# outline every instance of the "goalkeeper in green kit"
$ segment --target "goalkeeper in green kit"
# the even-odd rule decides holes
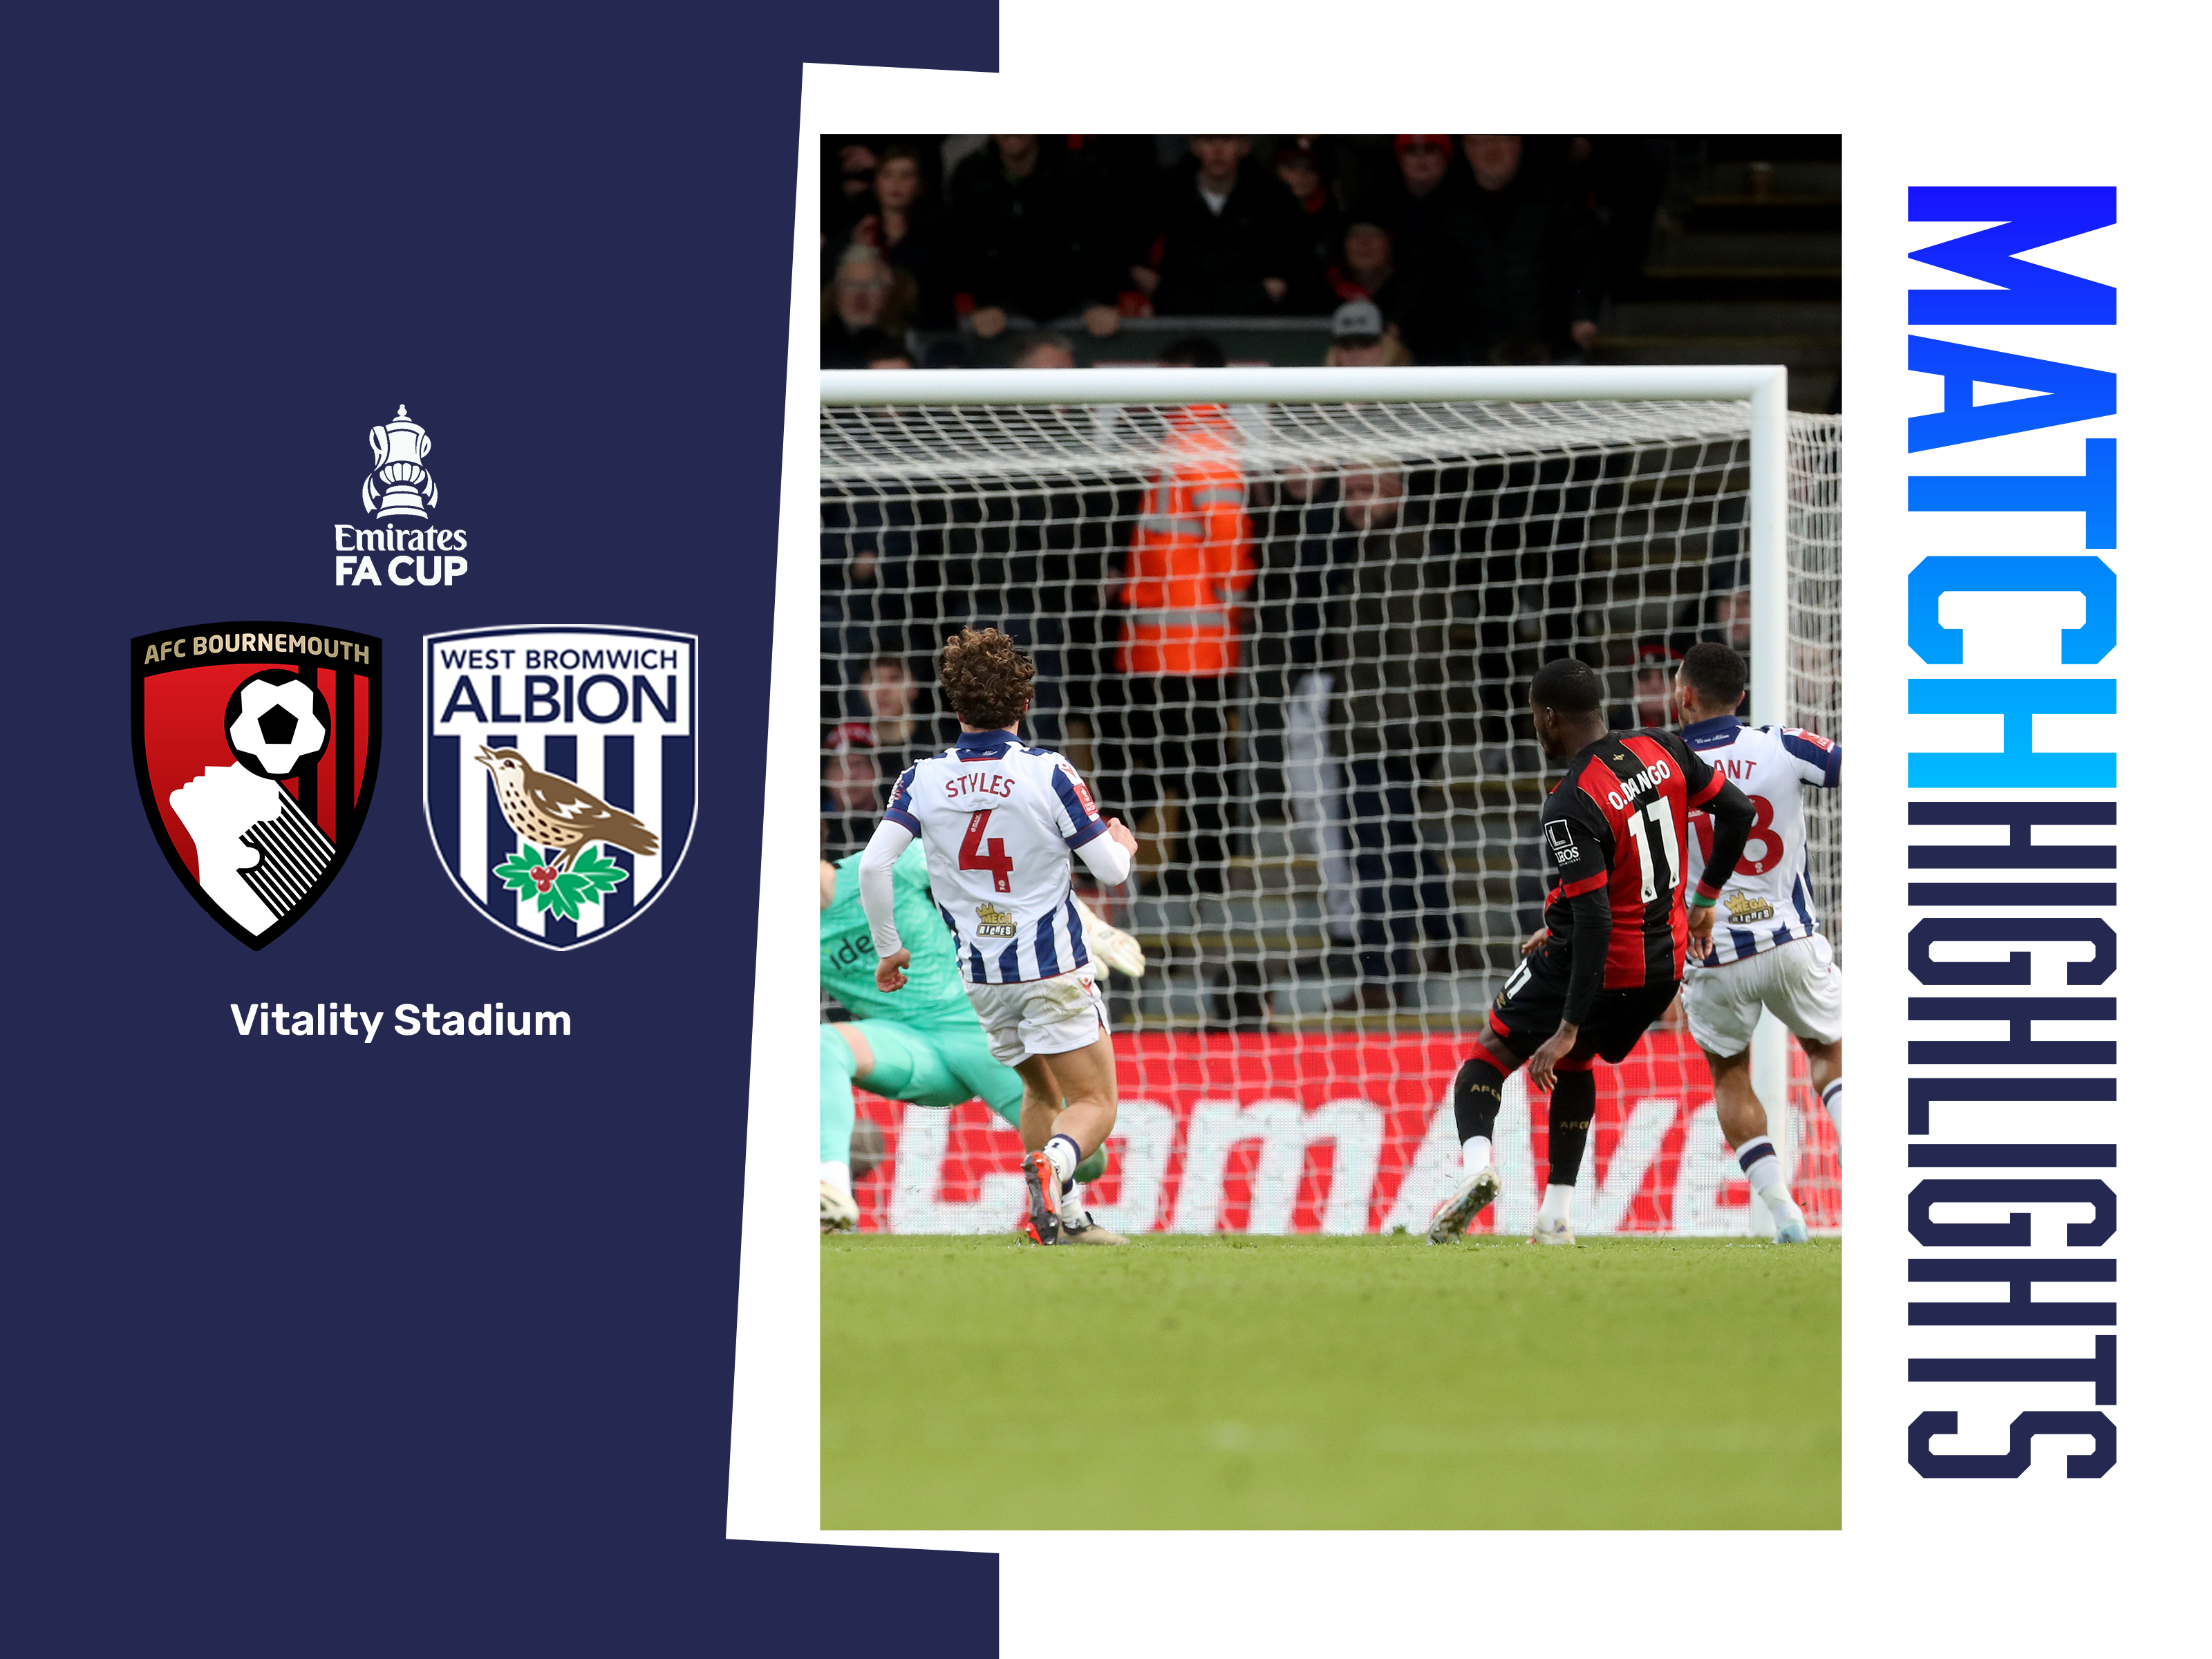
[[[850,1022],[823,1024],[821,1029],[820,1212],[823,1232],[852,1228],[858,1219],[849,1164],[856,1085],[886,1098],[945,1109],[978,1097],[1000,1119],[1018,1129],[1024,1089],[1019,1073],[994,1058],[982,1025],[961,985],[954,943],[929,889],[927,858],[919,838],[909,844],[894,868],[895,908],[901,938],[913,952],[904,988],[895,995],[878,990],[875,977],[877,955],[859,894],[858,852],[836,863],[820,861],[821,988],[856,1017]],[[1108,1154],[1103,1145],[1074,1171],[1074,1186],[1062,1200],[1064,1243],[1124,1244],[1127,1239],[1089,1219],[1080,1202],[1080,1186],[1103,1175]],[[1079,900],[1087,945],[1098,961],[1132,976],[1144,971],[1142,950],[1128,934],[1102,923]]]

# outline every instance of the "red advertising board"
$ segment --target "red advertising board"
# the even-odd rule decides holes
[[[1421,1228],[1455,1180],[1460,1152],[1449,1104],[1449,1084],[1468,1048],[1453,1036],[1146,1033],[1115,1038],[1121,1101],[1109,1175],[1087,1192],[1098,1219],[1123,1231],[1358,1232]],[[1577,1231],[1714,1235],[1747,1231],[1748,1191],[1719,1131],[1704,1060],[1683,1031],[1653,1030],[1620,1066],[1599,1066],[1597,1114],[1575,1210]],[[1018,1136],[976,1102],[947,1112],[887,1102],[862,1093],[860,1115],[883,1136],[884,1161],[856,1184],[864,1231],[991,1232],[1012,1226],[1020,1208]],[[1533,1220],[1547,1151],[1545,1102],[1517,1076],[1510,1082],[1495,1139],[1506,1191],[1477,1230],[1525,1231]],[[1838,1149],[1827,1119],[1804,1085],[1802,1057],[1793,1049],[1793,1193],[1817,1231],[1841,1226]]]

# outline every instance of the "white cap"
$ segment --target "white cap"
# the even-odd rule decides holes
[[[1342,304],[1333,315],[1333,337],[1340,340],[1350,337],[1379,337],[1384,333],[1384,322],[1379,308],[1371,301],[1358,300]]]

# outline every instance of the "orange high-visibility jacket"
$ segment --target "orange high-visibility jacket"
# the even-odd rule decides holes
[[[1239,662],[1237,601],[1251,584],[1256,567],[1232,424],[1219,405],[1202,405],[1170,412],[1168,461],[1146,489],[1118,599],[1126,610],[1117,665],[1124,673],[1217,677],[1234,672]]]

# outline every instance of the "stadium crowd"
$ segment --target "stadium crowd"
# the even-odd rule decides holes
[[[899,772],[958,735],[934,695],[934,654],[948,629],[991,622],[1012,633],[1038,661],[1037,700],[1026,731],[1069,755],[1106,808],[1140,825],[1159,855],[1146,878],[1164,894],[1215,896],[1258,825],[1291,827],[1325,866],[1336,977],[1357,977],[1363,1007],[1403,1002],[1423,974],[1510,967],[1494,944],[1479,952],[1437,853],[1422,835],[1422,797],[1454,754],[1494,778],[1540,773],[1522,697],[1539,663],[1564,651],[1589,653],[1589,611],[1613,590],[1588,528],[1614,485],[1572,485],[1558,459],[1245,477],[1202,448],[1155,476],[986,496],[953,492],[920,512],[912,498],[825,500],[822,599],[824,848],[832,858],[863,845]],[[1706,555],[1644,576],[1645,632],[1613,640],[1617,726],[1672,725],[1668,700],[1675,659],[1701,638],[1748,647],[1737,500],[1721,501]],[[1522,836],[1509,929],[1536,925],[1544,884]],[[1198,340],[1170,355],[1203,357]],[[1175,411],[1198,427],[1207,411]],[[1237,993],[1249,1016],[1259,997]]]
[[[1665,139],[1490,136],[1286,137],[993,136],[984,138],[840,135],[823,140],[823,368],[963,367],[980,343],[1056,327],[1111,337],[1127,318],[1339,317],[1339,361],[1519,364],[1578,361],[1597,337],[1601,301],[1635,285],[1668,164]],[[1344,328],[1343,307],[1357,305],[1360,329]]]
[[[938,501],[824,495],[823,595],[823,847],[831,859],[864,845],[900,772],[957,738],[957,723],[936,703],[934,655],[949,629],[995,623],[1036,656],[1037,701],[1025,731],[1068,754],[1108,811],[1127,817],[1154,846],[1139,879],[1165,895],[1218,896],[1258,825],[1285,826],[1323,867],[1330,979],[1353,983],[1340,1008],[1414,1007],[1425,974],[1510,969],[1516,958],[1501,939],[1536,927],[1545,890],[1531,836],[1516,836],[1510,903],[1476,924],[1423,824],[1422,799],[1455,755],[1492,777],[1541,773],[1522,696],[1540,661],[1593,648],[1586,617],[1613,590],[1589,526],[1624,500],[1620,480],[1569,474],[1565,459],[1247,474],[1221,410],[1156,410],[1162,466],[1149,475],[983,495],[954,488]],[[1112,337],[1131,317],[1190,318],[1193,330],[1139,349],[1161,364],[1222,365],[1208,322],[1255,317],[1333,317],[1331,363],[1572,362],[1595,341],[1601,300],[1635,283],[1667,166],[1663,141],[1401,135],[1394,138],[1095,137],[834,137],[823,140],[823,368],[963,367],[982,342],[1005,342],[1017,366],[1071,368],[1075,337]],[[1597,648],[1624,695],[1610,724],[1666,726],[1674,661],[1699,639],[1749,645],[1739,497],[1714,501],[1712,521],[1669,571],[1643,575],[1635,623]],[[1268,1012],[1261,967],[1231,953],[1215,979],[1219,1023],[1256,1026]]]

